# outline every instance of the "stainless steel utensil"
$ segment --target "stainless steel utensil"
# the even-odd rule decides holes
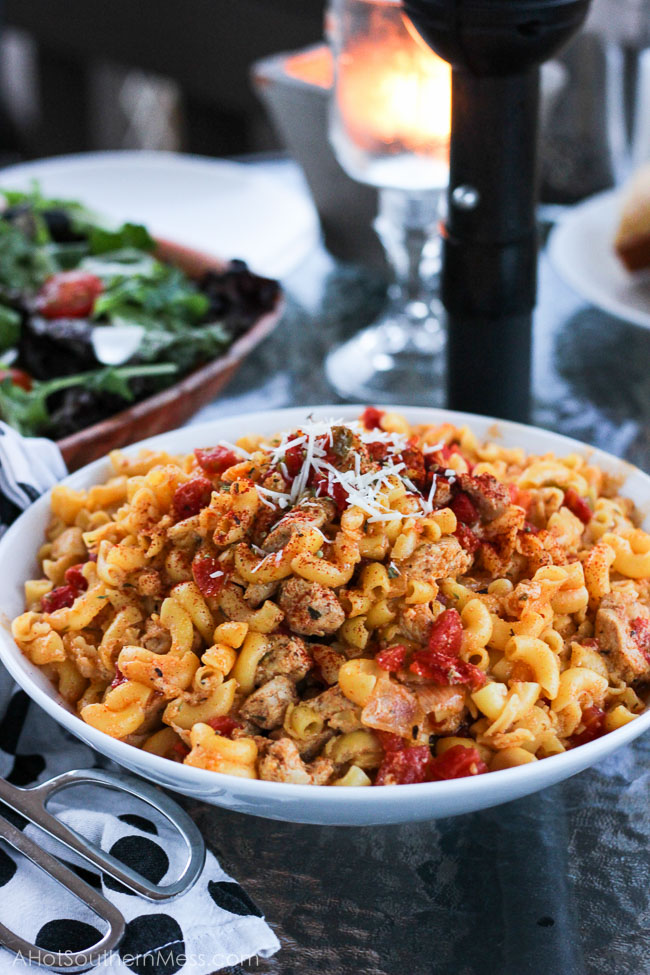
[[[160,790],[131,775],[96,769],[68,771],[39,785],[24,790],[0,779],[0,800],[69,849],[77,853],[94,866],[140,895],[154,901],[164,901],[175,897],[189,889],[200,875],[205,859],[205,845],[199,830],[183,810]],[[81,785],[97,785],[133,796],[154,808],[176,829],[187,849],[187,858],[179,878],[166,885],[154,884],[120,861],[92,844],[80,834],[64,824],[48,811],[48,804],[53,796],[68,788]],[[18,829],[0,816],[0,837],[21,853],[86,905],[106,924],[108,929],[98,943],[80,952],[54,952],[42,950],[0,924],[0,944],[30,961],[57,971],[78,972],[92,966],[118,946],[124,934],[125,922],[121,914],[108,900]]]

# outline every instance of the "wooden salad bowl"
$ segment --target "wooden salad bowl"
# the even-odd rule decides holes
[[[121,448],[139,440],[171,430],[182,425],[203,406],[212,401],[231,379],[245,358],[276,327],[284,308],[284,300],[280,294],[273,310],[263,315],[219,357],[195,369],[170,387],[139,402],[100,422],[76,432],[57,442],[69,470],[73,471],[105,455],[111,450]],[[199,278],[208,270],[223,271],[225,262],[214,257],[171,242],[158,239],[155,256],[160,260],[178,267],[192,278]]]

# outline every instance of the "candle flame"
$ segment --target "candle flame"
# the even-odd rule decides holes
[[[383,23],[379,38],[359,41],[341,58],[339,87],[339,107],[350,136],[362,147],[372,150],[380,143],[383,147],[397,146],[396,150],[448,156],[451,115],[451,67],[431,51],[424,43],[408,18],[402,14],[402,22]],[[290,55],[283,64],[287,76],[324,89],[331,89],[333,82],[332,53],[326,44]]]
[[[339,60],[338,105],[349,136],[362,148],[372,151],[380,144],[385,150],[441,156],[448,155],[451,118],[451,67],[415,38],[407,26],[405,15],[398,18],[385,16],[382,7],[377,6],[367,37],[356,40],[342,52]]]

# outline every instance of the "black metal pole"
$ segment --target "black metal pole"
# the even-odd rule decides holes
[[[453,407],[525,421],[530,410],[531,322],[535,301],[537,248],[535,220],[537,185],[536,155],[539,88],[538,66],[559,50],[579,28],[587,15],[590,0],[402,0],[405,10],[430,46],[452,65],[452,120],[449,203],[442,271],[443,300],[449,316],[448,375],[448,403]]]
[[[448,354],[448,406],[525,422],[530,416],[531,324],[536,292],[537,238],[535,215],[537,192],[537,134],[539,71],[535,66],[517,74],[498,77],[475,75],[463,67],[452,68],[452,131],[450,155],[450,182],[444,244],[442,297],[449,319]]]

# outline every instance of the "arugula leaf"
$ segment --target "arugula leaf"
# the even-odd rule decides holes
[[[197,323],[204,317],[209,308],[209,299],[178,269],[156,262],[149,267],[143,267],[140,273],[129,274],[127,268],[123,275],[118,274],[105,281],[104,290],[97,300],[94,309],[94,317],[117,317],[128,320],[136,320],[145,327],[175,329],[183,329],[186,325]],[[92,273],[102,272],[92,259]]]
[[[84,384],[86,388],[96,392],[102,392],[111,393],[120,396],[128,401],[133,401],[134,395],[128,383],[128,378],[132,378],[135,375],[143,375],[142,371],[135,368],[135,373],[126,373],[114,367],[109,367],[98,372],[93,376],[89,376],[87,380]]]
[[[17,228],[5,221],[0,220],[0,289],[6,293],[31,293],[39,288],[47,276],[58,269],[54,260],[45,248],[36,246]]]
[[[88,214],[86,208],[78,201],[43,196],[38,180],[31,180],[31,190],[23,191],[8,189],[0,189],[0,193],[11,207],[22,204],[28,204],[31,209],[38,211],[57,209],[62,209],[75,214]]]
[[[14,309],[0,304],[0,352],[5,350],[13,346],[17,343],[20,336],[21,326],[21,314]]]
[[[89,231],[90,254],[99,255],[127,248],[134,248],[138,250],[148,252],[154,249],[155,243],[148,231],[144,226],[127,222],[118,229],[114,231],[97,226],[90,226]]]
[[[82,260],[88,253],[88,246],[86,242],[63,243],[49,242],[44,248],[45,252],[56,266],[58,270],[70,270],[78,268]]]
[[[138,349],[138,359],[150,362],[157,361],[161,358],[174,361],[182,373],[187,372],[195,366],[214,358],[231,343],[231,337],[220,323],[216,322],[201,326],[179,328],[172,333],[160,328],[152,328],[145,331]]]
[[[49,420],[47,405],[47,398],[57,392],[75,386],[81,386],[96,392],[106,392],[118,395],[129,401],[135,398],[128,384],[128,379],[137,378],[167,376],[176,373],[177,368],[172,362],[152,365],[134,365],[115,368],[111,367],[70,376],[43,381],[35,381],[31,389],[27,391],[15,384],[7,377],[0,382],[0,417],[24,435],[37,435]]]

